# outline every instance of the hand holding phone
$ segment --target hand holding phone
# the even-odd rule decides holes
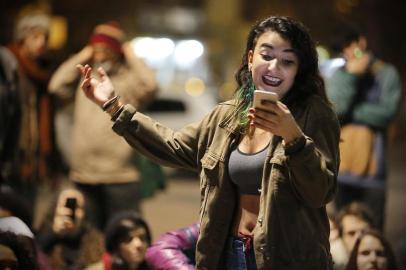
[[[263,101],[268,101],[276,103],[279,99],[278,95],[276,93],[268,91],[260,90],[255,90],[254,92],[253,107],[261,109],[266,110],[266,105],[263,104]]]

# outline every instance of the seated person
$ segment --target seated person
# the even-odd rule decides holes
[[[334,241],[330,241],[330,251],[333,258],[334,264],[334,270],[340,270],[344,269],[347,264],[349,256],[351,252],[355,242],[360,234],[365,230],[374,227],[374,220],[371,212],[369,208],[364,204],[360,202],[354,202],[347,205],[340,209],[337,215],[336,220],[338,227],[339,237]]]
[[[145,261],[145,253],[151,242],[151,234],[147,223],[134,211],[126,211],[116,214],[108,223],[105,232],[105,245],[107,252],[103,254],[101,261],[85,269],[88,270],[116,270],[120,269],[133,270],[148,270],[149,268]]]
[[[146,261],[151,268],[155,270],[191,270],[195,269],[195,250],[197,241],[199,234],[199,229],[200,227],[198,223],[194,223],[188,227],[173,231],[167,232],[154,242],[150,248],[148,248],[146,255]]]
[[[0,269],[34,269],[32,270],[40,269],[39,266],[36,247],[34,240],[34,236],[28,226],[19,219],[15,217],[2,217],[0,220]]]
[[[97,261],[104,252],[103,243],[103,236],[101,232],[84,221],[85,216],[84,205],[85,203],[83,194],[77,190],[73,189],[65,189],[59,194],[51,222],[44,227],[39,233],[38,239],[43,249],[49,256],[53,269],[82,269]]]
[[[389,243],[378,231],[372,230],[366,230],[359,236],[355,243],[348,262],[346,270],[366,270],[370,269],[381,270],[397,270],[398,268],[396,262],[395,256]]]
[[[330,234],[329,238],[330,246],[330,252],[331,252],[334,264],[333,267],[334,270],[341,270],[345,269],[345,267],[348,261],[348,254],[343,241],[340,235],[336,217],[337,216],[332,213],[328,213],[329,222],[330,226]]]
[[[351,252],[357,239],[361,234],[365,230],[375,227],[374,219],[370,210],[367,205],[360,202],[354,202],[348,205],[347,205],[338,212],[337,221],[339,230],[339,234],[343,242],[345,247],[347,260],[341,262],[345,264],[348,260],[349,255]],[[332,254],[334,258],[334,250],[332,250]]]

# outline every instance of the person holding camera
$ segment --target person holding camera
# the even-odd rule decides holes
[[[323,80],[319,74],[317,53],[313,42],[306,28],[299,22],[287,17],[271,16],[255,24],[249,32],[242,61],[236,75],[237,87],[234,99],[220,104],[199,122],[191,124],[175,132],[141,113],[132,105],[123,103],[116,94],[114,86],[102,67],[97,70],[101,78],[95,78],[89,65],[79,66],[83,78],[82,88],[87,97],[107,112],[112,118],[114,131],[125,138],[129,144],[142,154],[163,165],[193,170],[199,174],[201,192],[200,233],[196,249],[196,269],[332,269],[332,262],[329,250],[329,224],[325,206],[334,197],[339,161],[339,125],[338,120],[326,96]],[[264,101],[265,109],[252,107],[255,89],[277,93],[279,101]]]
[[[49,91],[55,95],[61,103],[68,103],[74,98],[71,134],[61,129],[57,130],[61,136],[66,137],[59,142],[67,142],[60,144],[65,151],[70,167],[69,177],[86,198],[87,220],[103,231],[107,221],[117,212],[125,210],[131,210],[140,211],[141,191],[141,182],[145,166],[149,166],[156,170],[160,170],[160,167],[146,161],[139,165],[138,161],[139,157],[123,140],[115,135],[109,128],[111,124],[102,112],[95,108],[79,89],[80,77],[76,68],[76,64],[90,63],[97,67],[103,67],[114,83],[120,88],[119,93],[123,100],[135,105],[140,109],[144,109],[154,98],[158,88],[153,70],[148,67],[143,60],[135,55],[129,42],[125,42],[125,33],[118,23],[113,21],[96,25],[87,45],[80,51],[62,63],[53,75],[49,84]]]
[[[75,189],[69,188],[64,190],[59,194],[54,212],[50,223],[46,224],[39,232],[38,237],[38,241],[42,248],[48,255],[53,269],[81,269],[93,263],[97,262],[104,250],[103,245],[103,234],[97,229],[85,221],[85,209],[84,211],[85,202],[83,194]]]

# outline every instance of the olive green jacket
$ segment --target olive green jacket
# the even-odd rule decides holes
[[[336,179],[339,162],[339,123],[332,109],[317,96],[307,98],[302,108],[290,108],[296,120],[306,136],[306,143],[304,148],[290,156],[286,155],[280,137],[274,136],[269,148],[264,167],[258,221],[254,231],[254,247],[258,269],[331,269],[332,265],[329,247],[329,223],[324,206],[332,199],[336,189]],[[197,269],[224,269],[226,239],[230,236],[238,200],[238,193],[228,174],[227,167],[230,151],[238,143],[240,135],[237,121],[232,112],[235,108],[234,101],[229,101],[219,105],[200,122],[189,125],[178,131],[174,131],[135,111],[134,107],[128,104],[113,125],[113,129],[122,136],[137,150],[162,165],[185,168],[197,171],[200,176],[201,201],[200,218],[201,227],[196,252]]]

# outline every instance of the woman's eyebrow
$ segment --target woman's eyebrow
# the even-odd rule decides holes
[[[259,46],[261,47],[265,47],[268,48],[272,50],[274,49],[273,45],[268,43],[263,43]],[[288,49],[284,49],[283,52],[294,53],[294,50],[291,48],[286,48]]]

